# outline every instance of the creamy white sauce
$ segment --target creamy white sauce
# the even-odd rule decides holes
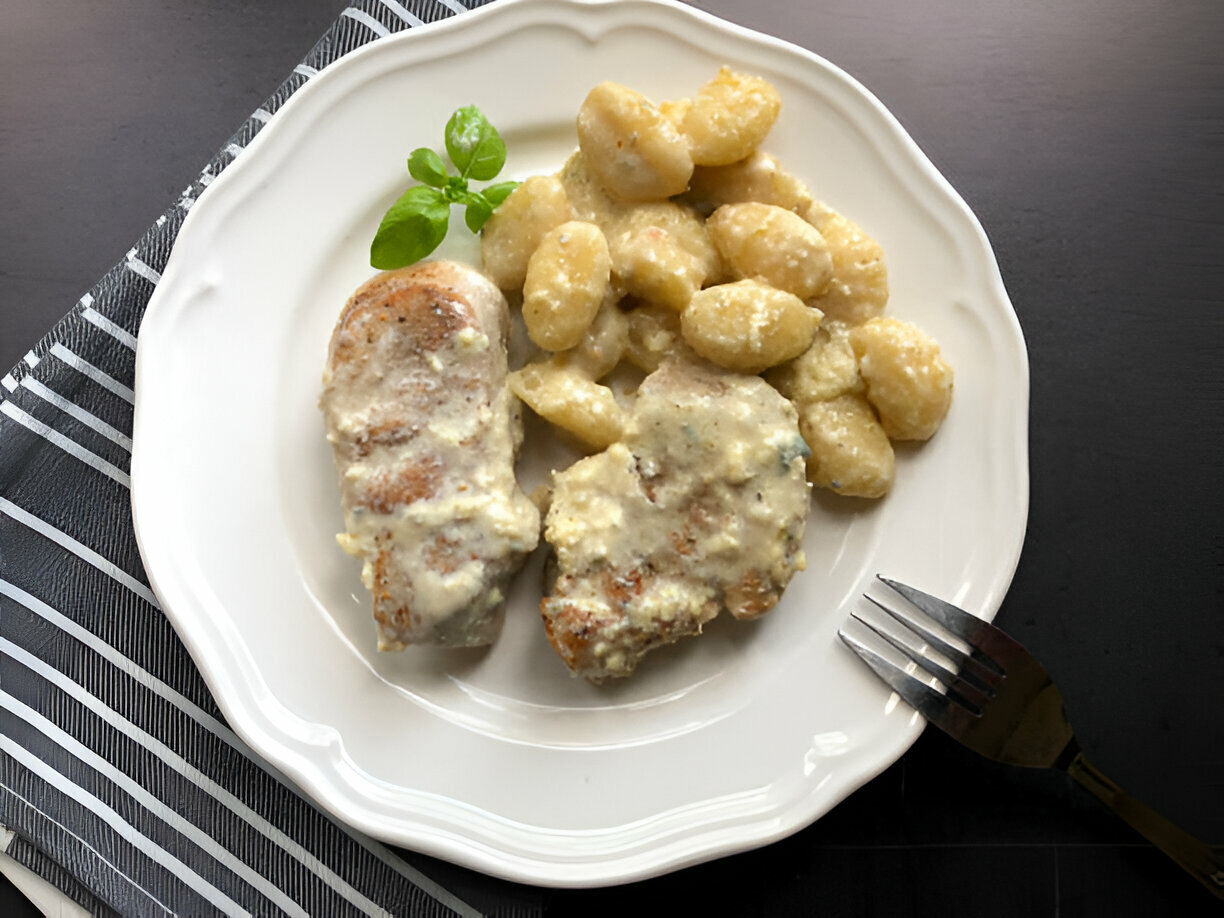
[[[539,512],[517,485],[512,464],[521,435],[515,399],[504,384],[506,351],[471,324],[456,328],[425,349],[404,334],[384,333],[365,348],[359,363],[335,368],[325,380],[324,409],[337,463],[347,530],[337,540],[345,551],[363,561],[362,582],[373,592],[380,650],[397,650],[411,643],[486,644],[495,635],[509,577],[538,540]],[[482,279],[470,299],[482,292],[496,297],[488,324],[501,334],[506,324],[504,299]]]
[[[553,595],[545,600],[545,614],[569,615],[566,609],[583,611],[570,618],[598,621],[597,634],[589,643],[590,658],[578,670],[592,679],[628,674],[646,651],[681,634],[695,633],[723,607],[740,617],[752,617],[772,605],[795,571],[805,566],[800,544],[810,504],[804,469],[806,446],[799,435],[794,408],[759,378],[670,362],[643,383],[623,441],[558,473],[544,535],[555,550],[561,575]],[[630,585],[628,602],[608,593],[617,578]]]

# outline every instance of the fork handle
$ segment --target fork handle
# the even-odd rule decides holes
[[[1218,897],[1224,900],[1224,862],[1212,849],[1121,789],[1087,760],[1080,751],[1067,767],[1067,772],[1077,781],[1159,849],[1166,854]]]

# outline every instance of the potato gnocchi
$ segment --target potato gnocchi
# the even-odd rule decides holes
[[[593,224],[580,221],[567,221],[546,233],[529,259],[523,287],[522,313],[529,337],[539,346],[550,351],[563,351],[577,346],[592,323],[608,291],[611,265],[607,242],[599,228]]]
[[[781,96],[765,78],[724,68],[690,97],[655,102],[628,87],[606,81],[590,90],[576,116],[577,149],[556,175],[529,178],[510,195],[485,226],[480,243],[485,272],[512,297],[521,293],[524,325],[541,354],[511,375],[510,386],[534,411],[590,451],[602,450],[622,436],[634,385],[605,384],[606,378],[654,372],[668,357],[709,362],[732,372],[761,375],[795,406],[808,449],[807,476],[811,484],[845,495],[878,499],[893,487],[896,465],[892,441],[929,439],[937,431],[950,407],[954,377],[936,342],[909,322],[882,315],[889,300],[888,272],[881,245],[855,222],[813,196],[807,185],[761,148],[781,110]]]

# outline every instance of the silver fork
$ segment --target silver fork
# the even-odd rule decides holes
[[[965,652],[943,638],[916,614],[903,615],[870,596],[865,597],[909,632],[903,641],[852,612],[854,618],[943,685],[943,692],[907,672],[857,638],[839,629],[839,636],[875,673],[926,719],[969,748],[987,757],[1010,765],[1062,769],[1217,896],[1224,900],[1224,862],[1218,853],[1125,792],[1087,761],[1074,737],[1059,691],[1046,671],[1026,649],[1000,629],[947,602],[903,584],[880,576],[879,580],[969,648]],[[929,658],[932,650],[950,662],[955,671]],[[926,645],[917,650],[907,642],[916,637]]]

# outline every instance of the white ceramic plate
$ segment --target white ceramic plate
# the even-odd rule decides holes
[[[672,3],[507,0],[468,16],[375,42],[313,78],[195,204],[139,334],[133,502],[140,545],[153,585],[236,731],[335,815],[372,835],[497,875],[540,884],[593,885],[641,878],[781,838],[811,822],[902,755],[921,727],[836,640],[836,629],[877,570],[913,582],[993,618],[1018,562],[1027,513],[1027,365],[1023,340],[984,234],[973,215],[878,101],[845,74],[809,52]],[[806,545],[809,569],[795,579],[780,606],[756,624],[717,620],[704,637],[651,655],[631,681],[599,688],[571,678],[545,641],[538,615],[538,560],[519,577],[502,639],[489,651],[414,650],[379,656],[358,567],[333,542],[342,525],[333,470],[316,403],[329,332],[348,293],[370,274],[366,249],[383,210],[406,186],[405,157],[416,145],[437,143],[452,109],[476,102],[502,131],[509,146],[508,178],[555,170],[575,144],[574,115],[589,86],[612,78],[660,99],[690,94],[724,63],[768,77],[783,93],[783,115],[765,145],[828,202],[862,223],[886,248],[892,284],[891,314],[915,321],[940,341],[957,374],[954,405],[942,432],[923,448],[901,450],[895,493],[875,505],[817,495]],[[442,255],[473,258],[476,245],[454,233]],[[527,453],[523,475],[540,478],[542,460]]]

